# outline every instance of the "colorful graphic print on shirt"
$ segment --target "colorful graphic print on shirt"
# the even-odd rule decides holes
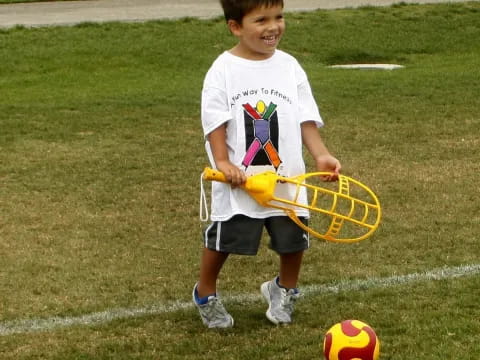
[[[242,162],[245,169],[252,165],[271,165],[277,170],[282,162],[279,155],[278,142],[278,128],[277,105],[271,102],[267,107],[264,102],[260,100],[256,104],[255,108],[249,104],[243,104],[244,112],[244,119],[246,143],[246,154]]]

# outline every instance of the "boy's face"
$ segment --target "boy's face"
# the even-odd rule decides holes
[[[266,7],[262,6],[254,9],[246,15],[245,15],[241,24],[239,24],[234,20],[229,20],[228,24],[231,31],[240,41],[232,51],[235,55],[252,60],[262,60],[271,57],[275,51],[285,30],[285,23],[283,15],[283,6],[276,6]]]

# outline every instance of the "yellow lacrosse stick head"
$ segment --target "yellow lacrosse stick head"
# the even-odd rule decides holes
[[[320,172],[310,173],[290,178],[280,176],[272,172],[266,172],[248,177],[242,188],[262,206],[275,208],[283,210],[296,224],[313,236],[329,241],[345,243],[357,242],[367,238],[378,228],[381,217],[381,209],[379,201],[375,194],[369,187],[354,179],[340,174],[338,182],[331,184],[327,188],[325,183],[318,185],[318,180],[332,173]],[[217,170],[206,168],[203,174],[203,179],[226,182],[225,176]],[[301,221],[296,212],[299,208],[308,209],[310,213],[310,217],[308,226]],[[285,186],[291,187],[288,193],[292,195],[287,198],[278,195],[276,189]],[[301,201],[302,195],[307,192],[307,201]]]
[[[344,175],[338,175],[338,181],[334,183],[318,185],[318,179],[331,174],[323,172],[309,173],[293,178],[282,178],[278,180],[282,183],[287,183],[296,187],[295,195],[291,200],[274,196],[267,205],[283,209],[286,213],[296,224],[315,237],[334,242],[347,243],[357,242],[365,239],[372,235],[379,226],[381,218],[381,207],[377,196],[371,189],[359,181]],[[309,226],[305,225],[299,218],[295,212],[295,208],[304,208],[310,211]],[[301,203],[298,198],[302,188],[307,191],[307,203]]]

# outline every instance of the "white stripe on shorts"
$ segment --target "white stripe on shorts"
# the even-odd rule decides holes
[[[207,249],[208,247],[208,233],[210,230],[215,224],[215,222],[212,222],[206,229],[204,235],[204,244]]]
[[[307,243],[307,248],[310,248],[310,234],[308,232],[304,232],[306,233],[302,236],[306,237]]]
[[[221,222],[217,222],[217,226],[216,243],[216,250],[219,251],[220,251],[220,246],[221,230]]]

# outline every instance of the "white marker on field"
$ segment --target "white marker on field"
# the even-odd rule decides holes
[[[388,64],[374,63],[372,64],[351,64],[337,65],[333,65],[329,66],[330,68],[343,69],[350,69],[371,70],[392,70],[404,68],[404,66],[403,65],[393,64]]]
[[[183,310],[193,309],[193,303],[189,302],[173,302],[166,304],[160,304],[138,308],[120,308],[72,317],[58,317],[23,319],[0,322],[0,336],[49,331],[76,326],[88,326],[101,325],[116,320],[171,313]],[[425,281],[431,281],[471,276],[480,274],[480,263],[460,266],[439,268],[428,271],[402,275],[395,275],[381,278],[373,277],[364,279],[348,280],[330,284],[311,285],[302,288],[302,292],[307,295],[335,294],[345,292],[368,290],[378,288],[386,288]],[[243,294],[245,295],[225,296],[224,303],[247,303],[258,302],[262,300],[260,294]]]

